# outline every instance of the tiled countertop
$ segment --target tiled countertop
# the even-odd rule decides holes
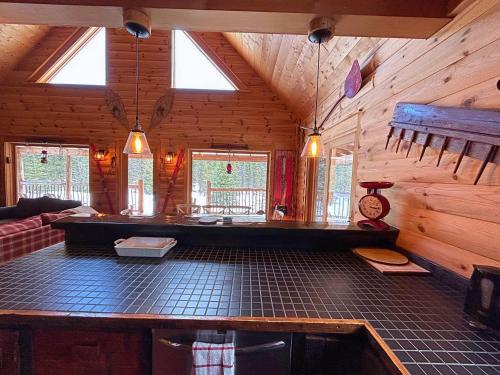
[[[500,374],[500,340],[470,328],[462,311],[464,295],[431,277],[403,276],[383,276],[365,264],[350,252],[201,248],[175,248],[161,260],[129,259],[117,257],[112,249],[95,248],[73,249],[68,253],[60,244],[0,266],[0,310],[44,310],[48,311],[137,313],[194,316],[300,317],[318,318],[365,319],[373,325],[412,374]]]

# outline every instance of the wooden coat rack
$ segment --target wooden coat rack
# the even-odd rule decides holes
[[[385,146],[387,150],[391,136],[396,138],[396,153],[402,141],[410,142],[406,155],[408,158],[413,142],[422,145],[422,150],[419,157],[419,162],[423,158],[425,151],[429,147],[439,150],[437,165],[438,167],[445,151],[458,154],[458,158],[453,173],[457,173],[464,156],[479,159],[482,163],[475,177],[474,185],[476,185],[488,163],[500,164],[500,154],[498,150],[500,143],[500,111],[444,107],[407,103],[397,103],[393,117],[389,124],[390,128]]]

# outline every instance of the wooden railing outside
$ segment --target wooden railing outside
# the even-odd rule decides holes
[[[128,187],[129,205],[132,209],[140,212],[144,212],[144,183],[142,179],[139,179],[137,184],[129,184]]]
[[[330,200],[327,209],[327,218],[336,221],[349,221],[350,217],[350,193],[334,193],[333,197],[333,204]],[[316,202],[316,217],[322,218],[322,201],[317,199]]]
[[[256,188],[216,188],[211,186],[211,181],[207,181],[207,205],[220,206],[245,206],[250,207],[250,213],[254,214],[260,211],[266,211],[266,189]]]
[[[60,199],[71,199],[81,201],[83,205],[90,205],[89,183],[73,183],[69,184],[66,182],[55,182],[49,181],[47,182],[19,181],[19,190],[18,197],[33,198],[48,196]]]

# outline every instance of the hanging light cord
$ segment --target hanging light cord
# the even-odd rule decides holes
[[[317,66],[316,87],[315,109],[314,120],[314,133],[318,133],[317,122],[318,103],[319,89],[319,84],[320,64],[320,60],[321,42],[321,38],[318,43]]]
[[[139,35],[140,34],[136,33],[136,127],[140,127],[139,120]]]

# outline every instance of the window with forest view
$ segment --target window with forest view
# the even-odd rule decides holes
[[[351,193],[353,156],[352,151],[353,145],[349,145],[344,148],[337,148],[332,150],[330,168],[329,188],[327,214],[327,220],[331,222],[346,222],[350,220],[351,212]]]
[[[151,215],[154,211],[153,177],[153,158],[151,157],[128,155],[128,207],[142,214]]]
[[[315,206],[315,221],[322,222],[347,223],[351,218],[351,207],[353,164],[353,157],[354,143],[350,143],[339,147],[335,147],[328,150],[329,158],[321,159],[317,161],[316,169]]]
[[[203,213],[262,215],[266,213],[267,203],[268,153],[219,152],[207,151],[193,151],[191,156],[192,164],[192,175],[191,198],[192,204],[201,205]]]
[[[89,152],[88,148],[57,146],[30,146],[16,145],[17,197],[34,198],[48,196],[55,198],[79,200],[84,205],[90,205],[89,182]]]

